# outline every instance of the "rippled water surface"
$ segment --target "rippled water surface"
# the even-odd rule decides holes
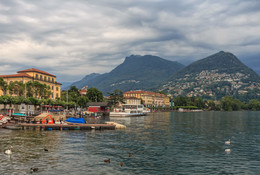
[[[260,171],[260,112],[208,112],[186,113],[153,113],[148,116],[127,118],[114,118],[110,119],[126,125],[127,130],[85,131],[42,131],[24,130],[18,131],[12,130],[0,129],[0,174],[29,174],[32,167],[38,167],[37,174],[130,174],[258,174]],[[14,148],[12,156],[5,155],[3,151],[12,145]],[[231,138],[231,144],[226,146],[224,142]],[[225,149],[231,149],[230,155],[226,153]],[[111,163],[105,163],[104,160],[110,158]],[[125,164],[121,167],[120,162]],[[130,152],[133,156],[129,157]],[[44,151],[46,147],[48,151]]]

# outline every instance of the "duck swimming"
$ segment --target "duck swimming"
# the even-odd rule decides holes
[[[110,159],[105,159],[107,160],[103,160],[105,161],[103,162],[110,163]]]
[[[30,168],[31,172],[35,172],[38,171],[38,168],[31,168],[31,170]]]
[[[227,141],[225,141],[226,146],[227,145],[230,145],[231,142],[230,139]]]
[[[13,147],[11,145],[10,149],[6,150],[5,149],[5,154],[10,155],[12,154],[12,151]]]

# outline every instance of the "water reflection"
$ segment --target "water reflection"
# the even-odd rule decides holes
[[[187,113],[176,113],[153,113],[148,116],[124,118],[111,118],[110,120],[117,121],[127,126],[126,130],[114,130],[99,131],[95,130],[87,131],[34,131],[30,130],[20,131],[15,131],[0,129],[0,170],[1,174],[28,174],[31,167],[39,167],[38,174],[151,174],[255,174],[260,171],[259,166],[260,159],[259,155],[260,131],[260,123],[259,112],[209,112]],[[4,151],[9,145],[13,145],[15,153],[10,156],[4,155]],[[231,138],[231,144],[227,146],[224,142]],[[104,163],[104,159],[111,158],[111,163]],[[227,149],[232,149],[228,155],[225,151]],[[120,167],[120,162],[124,162],[124,166]],[[48,148],[48,152],[44,152],[44,148]],[[133,153],[133,157],[129,157],[129,153]]]

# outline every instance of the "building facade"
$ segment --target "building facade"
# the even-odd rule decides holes
[[[141,99],[140,98],[132,97],[124,97],[125,104],[139,105],[141,104]]]
[[[170,98],[167,96],[163,94],[147,91],[135,90],[137,91],[129,91],[124,93],[124,96],[125,98],[134,97],[141,99],[144,105],[148,107],[166,107],[170,106]]]
[[[60,89],[61,83],[56,82],[56,76],[41,70],[40,70],[32,68],[30,69],[22,70],[17,72],[17,74],[7,75],[0,75],[0,77],[2,77],[7,84],[9,84],[13,82],[20,82],[24,84],[25,84],[28,82],[38,81],[39,83],[44,84],[48,86],[51,92],[51,94],[49,97],[49,98],[56,99],[61,97],[61,87]],[[4,95],[2,90],[0,88],[0,95]],[[8,90],[7,93],[8,95]]]

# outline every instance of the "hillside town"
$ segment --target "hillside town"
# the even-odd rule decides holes
[[[167,90],[175,97],[182,95],[189,97],[203,96],[204,97],[215,97],[221,93],[231,95],[237,94],[242,95],[247,93],[251,90],[257,91],[257,95],[260,95],[260,83],[254,82],[248,82],[247,79],[250,76],[242,73],[229,74],[227,73],[219,73],[218,70],[204,70],[199,73],[193,74],[186,74],[184,78],[180,78],[173,82],[169,82],[168,84],[164,85],[162,91]]]

